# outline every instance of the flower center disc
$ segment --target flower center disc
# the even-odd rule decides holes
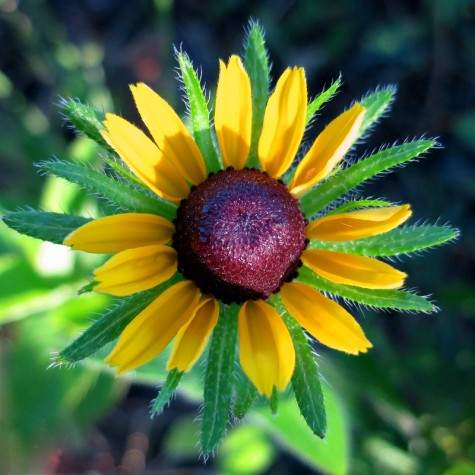
[[[293,278],[300,262],[299,258],[306,246],[305,228],[306,222],[297,200],[290,193],[284,184],[255,169],[234,170],[228,169],[209,176],[206,181],[196,187],[180,205],[175,223],[176,231],[173,237],[173,246],[177,252],[179,270],[189,279],[194,281],[204,294],[211,294],[225,303],[235,302],[240,303],[250,299],[265,299],[277,291],[284,282]]]

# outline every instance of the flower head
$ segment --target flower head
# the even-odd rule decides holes
[[[116,254],[94,273],[95,291],[124,296],[150,289],[168,280],[177,272],[185,279],[169,287],[128,324],[107,361],[121,372],[136,368],[156,356],[179,334],[167,367],[187,371],[199,357],[219,317],[219,302],[241,304],[238,321],[240,361],[243,369],[259,391],[269,397],[274,387],[284,391],[294,373],[295,355],[290,334],[276,309],[267,301],[271,295],[280,293],[285,308],[312,336],[325,345],[352,354],[367,351],[371,346],[358,323],[346,310],[313,286],[295,280],[302,265],[332,283],[371,289],[395,289],[403,285],[406,274],[375,258],[316,248],[306,249],[311,240],[334,242],[349,241],[386,233],[406,221],[411,214],[409,205],[374,207],[327,215],[308,221],[299,205],[298,198],[310,191],[333,172],[357,139],[366,110],[358,103],[332,121],[321,133],[295,168],[292,178],[285,177],[295,160],[305,131],[308,99],[305,75],[302,68],[287,69],[281,76],[267,104],[258,145],[259,168],[246,168],[251,143],[252,107],[250,80],[238,56],[232,56],[227,64],[221,62],[216,102],[215,125],[223,166],[218,173],[206,173],[205,160],[187,128],[168,103],[142,83],[131,87],[138,110],[153,139],[129,122],[113,114],[107,114],[103,136],[135,174],[157,195],[179,205],[174,223],[154,214],[126,213],[93,220],[71,233],[64,242],[78,250]]]

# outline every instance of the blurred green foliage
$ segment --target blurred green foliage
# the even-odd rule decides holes
[[[80,188],[36,173],[33,163],[54,157],[104,167],[97,145],[65,127],[57,106],[61,97],[76,97],[105,111],[115,110],[139,122],[126,84],[144,80],[176,106],[180,104],[172,45],[181,45],[195,65],[202,65],[204,83],[215,84],[219,59],[241,51],[243,27],[252,15],[266,28],[275,79],[287,64],[306,67],[310,94],[315,95],[341,75],[344,81],[339,94],[320,113],[311,133],[316,133],[351,101],[380,84],[397,83],[399,92],[390,118],[385,118],[357,151],[359,155],[382,144],[421,135],[436,136],[445,148],[433,151],[425,160],[371,184],[373,196],[412,203],[416,216],[450,222],[463,230],[459,242],[403,263],[410,276],[409,285],[431,294],[442,311],[434,315],[375,314],[363,308],[361,321],[375,349],[358,358],[332,353],[318,346],[320,370],[327,382],[325,388],[330,415],[328,441],[323,442],[295,426],[295,407],[283,399],[276,417],[265,406],[253,412],[244,425],[237,423],[213,460],[199,470],[227,474],[304,473],[417,475],[475,475],[475,297],[473,272],[475,249],[475,169],[473,159],[475,151],[475,3],[471,0],[361,0],[276,0],[247,1],[142,0],[133,4],[123,1],[0,0],[0,197],[2,210],[30,207],[94,217],[108,211]],[[185,377],[183,395],[159,418],[148,420],[148,401],[155,396],[156,375],[162,359],[136,373],[136,381],[123,402],[117,402],[132,382],[126,378],[116,380],[95,359],[73,368],[48,368],[51,356],[79,334],[109,302],[102,296],[74,296],[94,268],[94,256],[74,256],[1,227],[0,238],[0,473],[47,473],[112,473],[119,464],[134,474],[146,469],[199,465],[195,434],[201,367]],[[127,456],[133,450],[144,455],[141,462]],[[142,432],[149,442],[139,444]]]

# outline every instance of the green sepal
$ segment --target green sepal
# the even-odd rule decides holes
[[[107,164],[115,173],[117,177],[121,177],[135,185],[141,188],[144,188],[148,192],[150,191],[144,183],[135,175],[115,159],[106,157],[104,157],[104,160]]]
[[[307,284],[320,290],[338,296],[372,307],[396,309],[403,311],[433,312],[438,309],[432,303],[425,298],[407,291],[402,290],[370,289],[347,285],[334,283],[318,275],[308,268],[304,266],[299,269],[299,274],[295,281]]]
[[[400,228],[378,235],[349,241],[333,242],[328,241],[310,240],[308,249],[330,250],[364,256],[381,257],[387,257],[408,254],[439,245],[457,238],[459,234],[459,230],[446,226],[435,226],[424,225]]]
[[[377,208],[378,207],[387,207],[393,205],[389,202],[384,200],[357,200],[355,201],[351,201],[343,204],[334,209],[330,212],[326,214],[326,216],[340,214],[345,213],[359,209],[371,207]]]
[[[167,375],[167,377],[163,385],[160,389],[158,393],[156,398],[152,402],[151,415],[152,417],[157,416],[162,412],[165,407],[169,403],[177,388],[182,378],[184,373],[176,369],[172,369]]]
[[[57,244],[63,244],[65,238],[74,230],[90,221],[92,219],[83,217],[51,212],[40,211],[36,210],[27,210],[23,211],[7,211],[2,218],[6,225],[20,233],[28,236]]]
[[[95,281],[92,281],[90,282],[79,289],[77,293],[79,294],[77,295],[81,295],[85,293],[89,293],[93,291],[95,286],[98,285],[99,282]]]
[[[278,409],[279,395],[277,390],[275,386],[274,386],[272,390],[271,396],[268,399],[269,408],[274,415],[278,413]]]
[[[87,105],[82,103],[78,100],[70,99],[62,99],[60,104],[66,117],[77,130],[83,133],[114,156],[118,156],[116,152],[101,135],[101,131],[105,129],[102,122],[106,119],[104,113],[97,110]]]
[[[342,83],[341,78],[337,78],[328,88],[324,90],[308,104],[307,109],[306,120],[305,124],[308,125],[320,108],[334,96],[337,92]]]
[[[243,418],[251,407],[258,396],[258,392],[254,385],[243,371],[238,360],[235,369],[234,399],[232,411],[233,416],[239,419]]]
[[[145,191],[109,177],[95,170],[88,166],[56,160],[41,162],[36,165],[48,173],[78,184],[98,194],[127,211],[157,214],[171,221],[176,217],[176,205],[157,196],[153,196]]]
[[[225,434],[230,414],[233,384],[233,376],[237,337],[237,317],[240,306],[235,304],[228,305],[220,304],[220,314],[218,322],[213,332],[209,349],[204,388],[204,396],[201,441],[203,453],[210,453],[215,449]]]
[[[219,157],[214,146],[212,138],[212,133],[210,125],[210,115],[206,98],[198,76],[189,57],[184,53],[180,51],[175,51],[188,101],[192,128],[194,138],[204,158],[207,171],[215,173],[222,168]]]
[[[264,32],[258,23],[251,21],[244,45],[244,66],[249,76],[251,85],[252,105],[252,126],[251,145],[247,163],[247,167],[259,167],[258,148],[258,144],[262,129],[265,111],[269,95],[270,81],[270,71],[269,60],[265,42]]]
[[[71,344],[61,351],[55,361],[55,364],[71,363],[75,363],[87,357],[101,349],[106,344],[118,338],[127,325],[146,307],[156,298],[167,289],[184,279],[180,273],[176,273],[171,279],[150,290],[144,291],[123,299],[86,330],[75,340]]]
[[[332,97],[337,91],[341,84],[341,79],[339,78],[331,84],[329,88],[326,89],[313,100],[308,104],[307,108],[306,121],[305,125],[307,126],[321,107],[332,98]],[[281,179],[287,184],[289,184],[293,178],[296,172],[297,168],[297,164],[295,161],[294,164],[285,174]],[[342,165],[338,165],[331,173],[330,176],[339,172]]]
[[[357,135],[362,136],[373,124],[379,120],[384,113],[390,107],[394,100],[397,89],[393,84],[378,88],[378,89],[362,98],[359,102],[360,105],[366,109],[362,124]]]
[[[434,140],[417,140],[382,150],[359,161],[336,175],[331,177],[321,184],[313,189],[302,197],[300,203],[303,211],[308,219],[313,216],[337,199],[358,185],[380,173],[391,168],[402,164],[423,153],[436,144]]]
[[[298,323],[287,311],[280,296],[275,295],[271,297],[270,302],[281,316],[288,329],[292,339],[295,351],[296,362],[294,371],[291,381],[292,387],[301,413],[311,430],[320,438],[324,438],[326,431],[326,414],[323,394],[321,386],[319,373],[315,358],[308,341],[302,329]]]

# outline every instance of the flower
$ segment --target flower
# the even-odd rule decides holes
[[[395,289],[402,286],[406,275],[379,259],[319,247],[318,243],[351,241],[387,233],[403,223],[411,216],[410,206],[374,206],[342,212],[331,212],[312,220],[302,212],[299,200],[334,172],[359,136],[366,109],[357,103],[330,123],[320,134],[298,164],[292,169],[305,132],[308,100],[305,74],[302,68],[287,69],[280,77],[267,103],[257,149],[260,168],[246,168],[251,145],[253,111],[250,79],[239,58],[232,55],[227,64],[221,62],[216,97],[215,130],[222,160],[222,171],[210,173],[199,147],[183,122],[166,101],[141,82],[131,87],[137,109],[151,136],[117,115],[107,113],[102,136],[141,181],[159,197],[178,206],[176,218],[173,222],[158,214],[124,213],[93,220],[73,231],[63,242],[75,249],[93,253],[115,254],[94,273],[94,291],[119,296],[127,296],[156,287],[177,275],[182,276],[159,295],[127,325],[106,361],[120,373],[131,370],[150,361],[176,339],[166,368],[185,372],[191,369],[202,353],[220,317],[220,302],[240,304],[238,317],[239,355],[242,368],[259,392],[270,398],[274,387],[283,391],[287,386],[295,368],[295,352],[290,334],[281,316],[268,299],[278,293],[286,309],[309,334],[325,346],[353,354],[366,352],[371,346],[359,324],[344,308],[311,285],[295,279],[302,266],[334,284],[366,289]]]

